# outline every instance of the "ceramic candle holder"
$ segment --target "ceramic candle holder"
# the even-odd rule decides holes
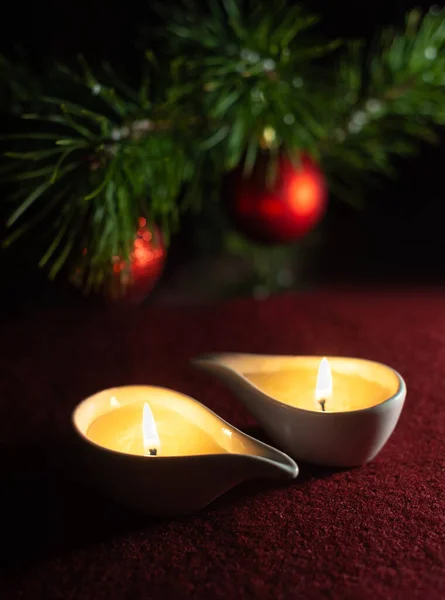
[[[316,464],[339,467],[357,466],[372,460],[384,446],[397,424],[406,397],[406,386],[401,376],[391,368],[382,364],[366,360],[335,357],[327,357],[332,370],[332,401],[327,401],[323,412],[315,397],[315,388],[321,357],[289,356],[271,356],[240,354],[216,354],[199,357],[192,362],[195,366],[217,376],[239,399],[256,418],[277,445],[296,459]]]
[[[190,513],[202,508],[229,489],[250,478],[263,477],[290,479],[297,477],[298,468],[295,462],[285,454],[239,431],[196,400],[169,389],[149,386],[129,386],[102,391],[86,399],[77,406],[72,417],[74,428],[80,440],[86,466],[95,485],[118,502],[131,508],[148,513],[173,515]],[[142,417],[142,406],[149,405],[155,422],[157,421],[160,447],[156,455],[140,455],[142,446],[138,440],[143,427],[130,427],[131,419]]]

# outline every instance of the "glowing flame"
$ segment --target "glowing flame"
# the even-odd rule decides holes
[[[330,366],[328,360],[325,358],[323,358],[320,363],[317,379],[315,395],[315,401],[321,406],[322,410],[325,410],[324,406],[327,400],[329,400],[332,396],[332,376]]]
[[[149,405],[145,402],[143,410],[142,431],[144,455],[149,456],[156,455],[160,449],[160,442],[154,417]]]

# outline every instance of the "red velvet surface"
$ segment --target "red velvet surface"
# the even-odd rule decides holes
[[[0,418],[2,521],[0,598],[9,599],[111,600],[250,599],[421,599],[438,600],[445,598],[445,405],[445,292],[404,293],[320,292],[300,295],[285,295],[264,301],[240,300],[213,307],[177,309],[142,307],[115,314],[65,311],[40,313],[2,325]],[[189,367],[188,360],[198,353],[211,351],[334,354],[359,356],[389,363],[405,377],[409,394],[398,427],[379,456],[372,463],[353,470],[327,470],[304,464],[296,481],[278,485],[267,480],[251,482],[232,491],[196,515],[172,519],[151,518],[130,513],[85,487],[72,444],[70,412],[81,398],[105,387],[134,383],[160,384],[195,396],[237,427],[262,435],[254,420],[216,380]]]

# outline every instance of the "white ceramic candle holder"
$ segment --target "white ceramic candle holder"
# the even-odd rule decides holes
[[[394,430],[402,410],[406,394],[406,386],[401,376],[389,366],[366,360],[335,357],[327,357],[332,369],[333,389],[333,399],[331,403],[327,400],[324,413],[315,399],[315,385],[321,357],[287,356],[270,356],[243,354],[216,354],[199,357],[192,362],[195,366],[217,376],[241,401],[254,416],[277,445],[298,460],[326,466],[345,467],[357,466],[372,460],[381,450]],[[337,405],[335,399],[337,381],[339,389]]]
[[[148,513],[173,515],[190,513],[202,508],[229,489],[250,478],[265,477],[291,479],[297,476],[298,468],[295,462],[285,454],[245,434],[226,422],[206,407],[192,398],[168,389],[149,386],[130,386],[101,391],[80,403],[73,412],[72,421],[82,446],[85,462],[93,483],[101,490],[118,502],[131,508]],[[101,429],[105,439],[113,433],[106,431],[109,413],[124,407],[131,411],[142,402],[149,404],[155,416],[160,411],[171,411],[185,422],[177,440],[169,440],[170,447],[177,447],[178,456],[162,456],[163,434],[170,434],[168,416],[163,422],[163,431],[159,431],[160,451],[155,457],[120,452],[98,444],[89,437],[93,423],[105,416]],[[114,419],[112,414],[113,428],[119,429],[120,418]],[[191,424],[194,429],[193,437],[187,436],[187,427]],[[205,444],[210,448],[217,448],[205,454]],[[199,439],[199,431],[204,432],[202,445]]]

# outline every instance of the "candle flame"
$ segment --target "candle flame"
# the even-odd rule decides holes
[[[323,358],[320,363],[317,379],[315,395],[315,400],[318,404],[322,400],[328,400],[332,395],[332,376],[330,366],[328,360],[325,358]]]
[[[149,405],[145,402],[143,410],[142,431],[144,454],[145,456],[156,455],[160,448],[160,442],[154,417]]]

